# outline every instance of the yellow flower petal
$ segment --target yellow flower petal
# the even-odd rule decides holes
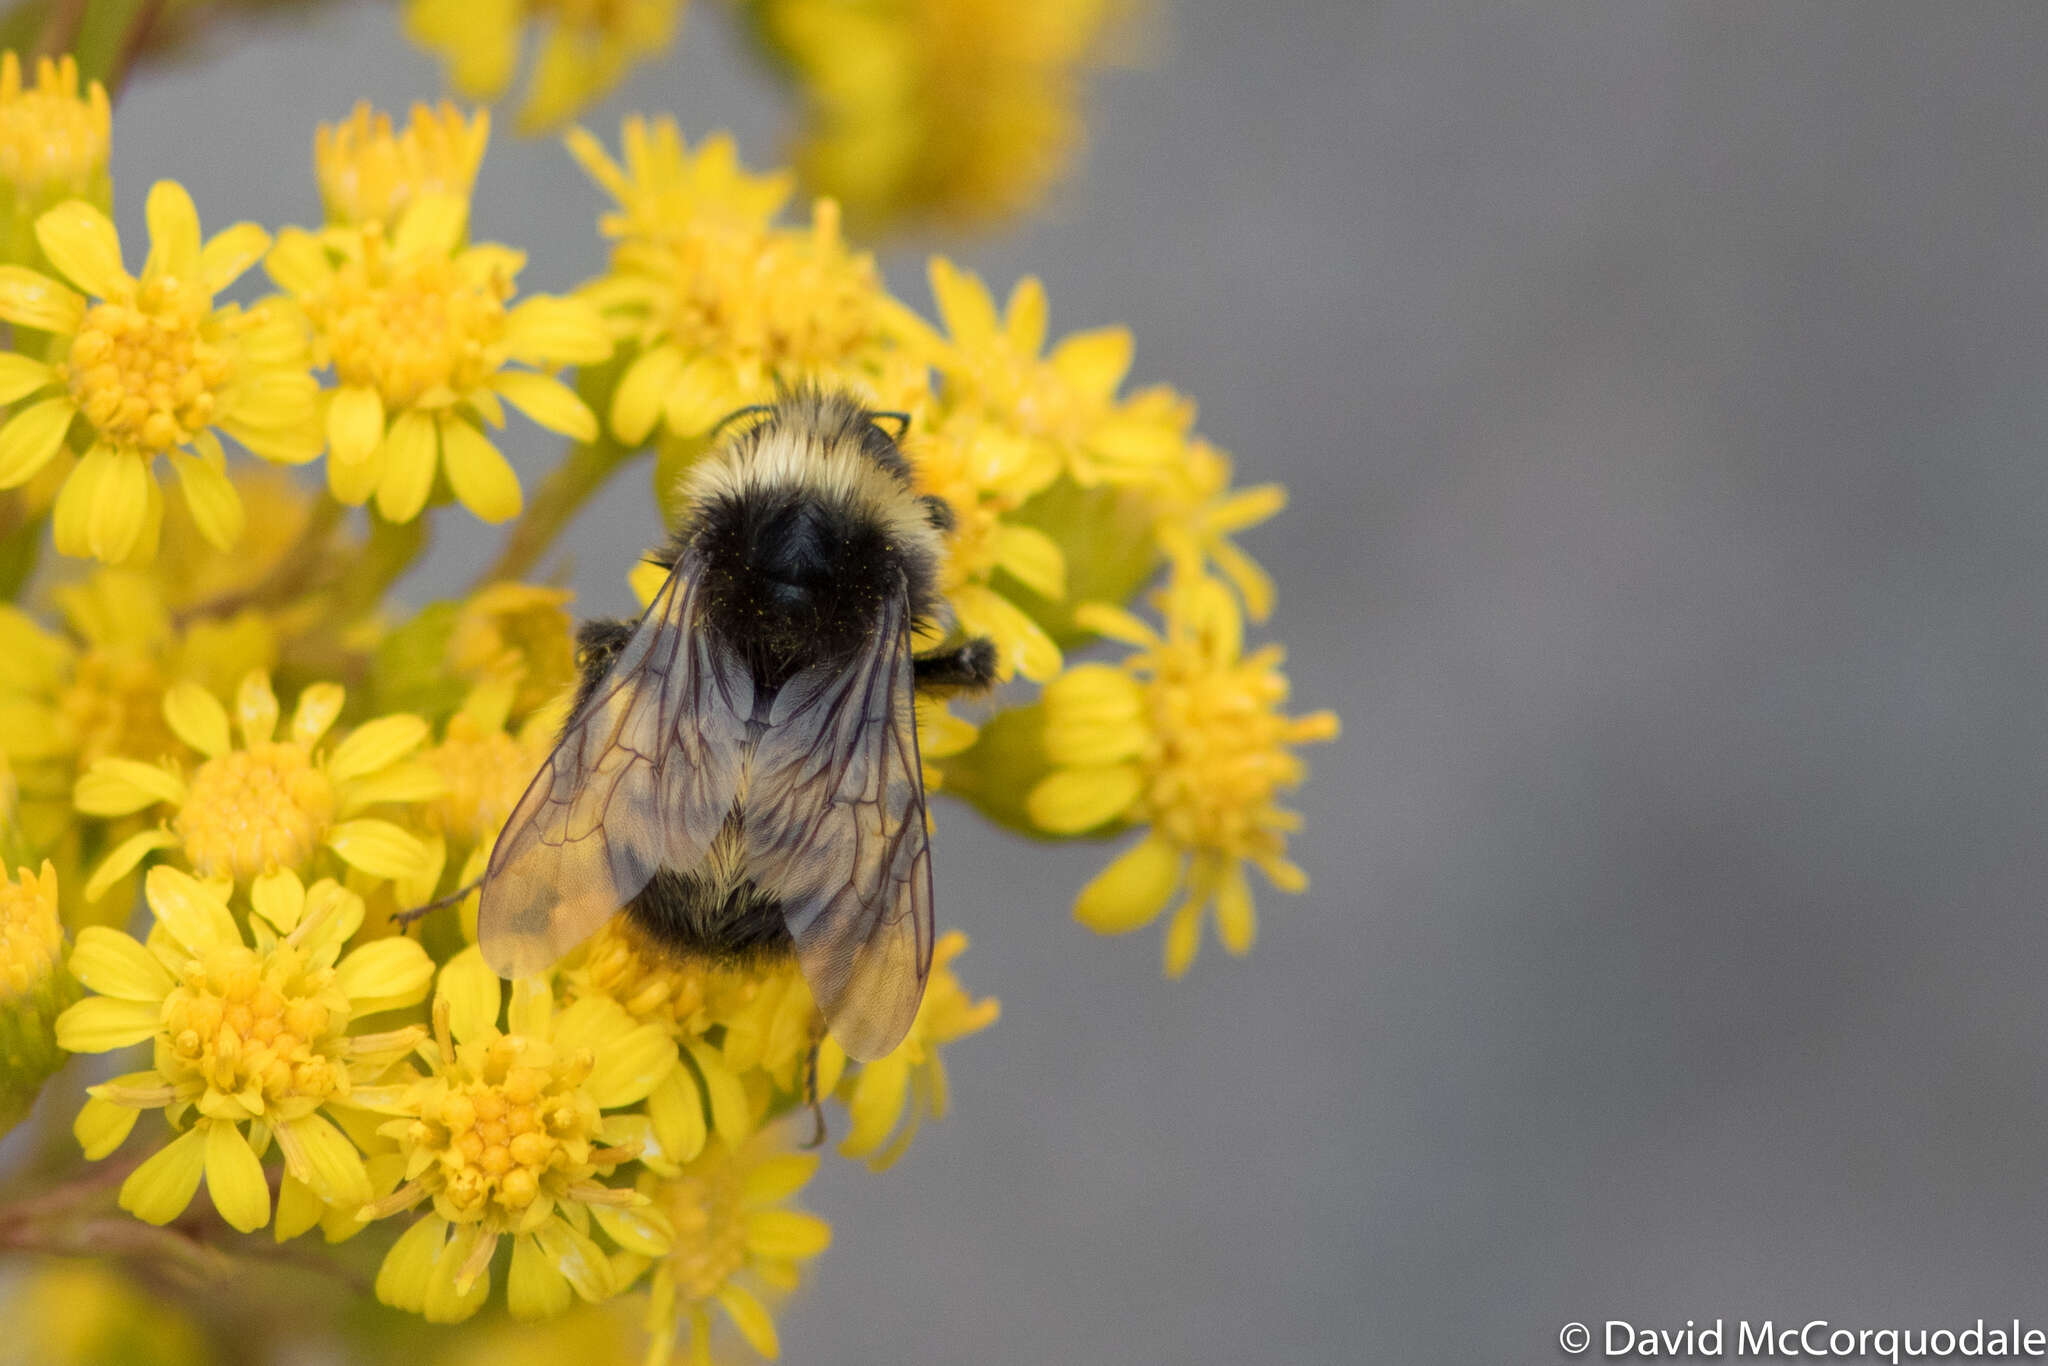
[[[370,1182],[360,1154],[338,1128],[317,1113],[281,1123],[275,1132],[291,1173],[307,1184],[327,1203],[350,1209],[368,1203],[372,1196]]]
[[[252,882],[250,896],[251,909],[266,920],[280,933],[289,934],[298,926],[304,914],[306,897],[304,886],[297,873],[289,869],[281,869],[272,873],[258,875]]]
[[[14,414],[0,430],[0,488],[13,488],[25,482],[44,467],[62,446],[67,431],[77,411],[75,403],[67,395],[43,400]]]
[[[445,420],[440,427],[444,463],[450,484],[459,500],[484,522],[496,525],[517,515],[523,503],[518,478],[499,450],[475,427],[463,420]]]
[[[139,1114],[138,1110],[89,1096],[73,1122],[73,1132],[87,1160],[98,1161],[113,1153],[128,1137]]]
[[[400,714],[375,719],[359,727],[335,748],[328,760],[328,772],[337,782],[344,783],[386,767],[415,750],[429,738],[430,730],[426,722],[417,716]]]
[[[376,490],[377,508],[387,520],[402,523],[415,519],[424,507],[432,488],[436,466],[435,453],[436,425],[431,417],[418,411],[409,410],[395,419],[386,440],[384,467]]]
[[[324,292],[334,279],[334,270],[327,253],[313,234],[298,228],[282,229],[264,260],[266,271],[280,288],[294,296],[315,296]]]
[[[176,983],[160,961],[129,935],[101,926],[87,926],[78,933],[76,945],[67,963],[72,973],[88,989],[105,997],[160,1004]]]
[[[725,1309],[740,1334],[758,1354],[771,1360],[779,1358],[779,1339],[771,1316],[760,1300],[742,1286],[728,1280],[722,1283],[715,1292],[715,1297]]]
[[[1184,975],[1196,957],[1200,943],[1201,912],[1205,903],[1200,899],[1191,896],[1171,916],[1163,943],[1163,972],[1169,979],[1178,979]]]
[[[906,1051],[900,1051],[863,1067],[855,1080],[853,1092],[847,1103],[851,1126],[839,1149],[842,1154],[851,1157],[864,1157],[878,1150],[897,1126],[901,1118],[909,1089],[910,1065]]]
[[[1065,597],[1066,566],[1063,551],[1050,537],[1034,528],[1004,522],[996,527],[994,539],[994,557],[998,566],[1040,596],[1056,601]]]
[[[123,267],[117,230],[105,213],[82,200],[71,200],[44,213],[36,222],[35,234],[47,258],[68,280],[92,296],[110,298],[122,292],[131,279]]]
[[[209,294],[217,293],[232,283],[263,257],[270,244],[270,235],[262,228],[253,222],[240,222],[218,233],[205,243],[200,253],[198,266],[201,282]]]
[[[1181,879],[1181,854],[1162,836],[1151,834],[1122,854],[1083,888],[1074,907],[1074,919],[1101,934],[1119,934],[1138,929],[1158,916]]]
[[[1135,765],[1125,764],[1099,767],[1057,769],[1033,787],[1026,799],[1026,809],[1037,827],[1056,834],[1077,834],[1096,828],[1124,814],[1138,798],[1143,788],[1143,775]]]
[[[955,342],[965,348],[979,350],[986,346],[998,330],[998,321],[991,296],[982,281],[970,272],[960,270],[944,257],[935,256],[928,262],[928,280],[941,316]]]
[[[177,838],[162,828],[153,828],[138,832],[126,839],[104,858],[84,887],[83,895],[88,903],[98,902],[118,882],[143,861],[152,851],[177,845]]]
[[[93,554],[103,561],[116,564],[127,559],[141,536],[148,516],[152,479],[142,456],[123,452],[110,452],[89,515],[87,535]]]
[[[86,300],[74,291],[43,274],[20,266],[0,265],[0,319],[36,330],[63,335],[74,333],[83,319],[86,309]]]
[[[287,1174],[281,1179],[273,1230],[275,1240],[281,1243],[300,1236],[319,1223],[327,1209],[308,1186]]]
[[[510,359],[543,369],[565,365],[594,365],[610,357],[614,344],[598,311],[583,299],[536,295],[524,301],[508,313],[504,344]]]
[[[269,1222],[270,1194],[262,1166],[237,1124],[217,1121],[206,1126],[204,1169],[208,1193],[217,1211],[230,1226],[247,1234]]]
[[[503,371],[492,380],[492,388],[535,423],[548,430],[585,442],[594,440],[599,432],[596,417],[572,389],[552,377],[532,372]]]
[[[196,1128],[185,1133],[136,1168],[122,1184],[118,1204],[146,1222],[159,1225],[168,1223],[186,1210],[197,1190],[204,1167],[204,1134]]]
[[[558,1270],[584,1299],[595,1302],[606,1298],[613,1289],[609,1261],[595,1242],[559,1219],[551,1219],[535,1231],[536,1240]]]
[[[55,373],[48,363],[31,357],[14,353],[0,354],[0,403],[12,404],[57,380]]]
[[[145,896],[159,923],[186,950],[197,957],[221,946],[240,946],[243,942],[235,921],[221,895],[186,872],[160,864],[150,870],[145,879]]]
[[[198,281],[200,269],[201,228],[196,208],[188,192],[177,181],[161,180],[151,186],[145,206],[151,244],[143,272],[144,279],[168,278],[183,281]]]
[[[324,735],[339,715],[345,701],[345,688],[341,685],[329,682],[310,684],[301,694],[295,707],[291,727],[292,738],[299,743],[314,744]]]
[[[412,1005],[424,999],[434,975],[434,965],[417,942],[409,938],[395,937],[372,941],[349,954],[336,967],[335,984],[349,997],[356,1016]]]
[[[471,946],[453,956],[441,970],[436,990],[436,1000],[446,999],[449,1004],[451,1033],[458,1043],[467,1043],[484,1037],[496,1029],[503,998],[502,982],[486,963],[479,948]]]
[[[381,398],[375,389],[366,385],[343,385],[332,394],[327,411],[326,428],[331,460],[356,465],[369,459],[384,439],[385,416]]]
[[[161,1002],[94,996],[77,1002],[62,1013],[55,1023],[58,1046],[71,1053],[100,1053],[132,1045],[153,1037],[160,1028],[162,1016]]]
[[[105,817],[128,815],[160,802],[176,804],[183,801],[186,791],[183,781],[159,767],[134,760],[113,758],[99,760],[75,784],[74,803],[83,814]]]
[[[507,1289],[507,1308],[514,1319],[530,1321],[555,1317],[567,1311],[573,1302],[573,1289],[530,1235],[515,1237]]]
[[[419,253],[445,256],[452,252],[461,241],[467,223],[468,206],[465,200],[450,193],[436,191],[423,193],[408,206],[401,216],[392,240],[392,252],[401,255]]]
[[[238,542],[244,527],[244,510],[238,493],[225,473],[202,459],[172,450],[170,460],[178,475],[187,506],[202,536],[217,549],[229,550]]]
[[[1233,860],[1216,889],[1216,914],[1218,935],[1227,952],[1240,957],[1249,952],[1256,937],[1256,918],[1252,899],[1242,862]]]
[[[194,683],[180,681],[167,691],[164,703],[164,715],[174,733],[187,744],[209,758],[219,757],[229,752],[232,744],[226,710],[210,692]]]
[[[597,1205],[591,1207],[591,1213],[605,1233],[625,1251],[648,1257],[666,1256],[673,1247],[673,1240],[655,1220],[636,1210]]]
[[[422,870],[427,860],[427,851],[416,836],[390,821],[365,818],[339,823],[328,831],[325,842],[348,864],[374,876],[395,879],[415,875]]]
[[[790,1260],[806,1260],[820,1254],[830,1246],[832,1226],[822,1218],[794,1210],[754,1210],[745,1217],[745,1236],[748,1250],[757,1256]]]
[[[702,1151],[707,1135],[703,1100],[690,1072],[678,1066],[648,1095],[647,1110],[662,1156],[676,1162],[690,1161]]]
[[[614,436],[627,446],[638,446],[647,439],[661,415],[665,396],[683,366],[683,356],[674,346],[663,345],[649,349],[634,360],[621,377],[613,397],[610,422]]]
[[[437,1260],[442,1252],[448,1228],[447,1221],[437,1215],[429,1214],[420,1218],[395,1241],[381,1265],[375,1283],[375,1292],[379,1301],[396,1308],[416,1313],[424,1311],[427,1289]]]

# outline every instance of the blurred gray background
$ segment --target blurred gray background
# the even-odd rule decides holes
[[[1137,377],[1182,385],[1249,479],[1285,479],[1295,507],[1248,544],[1276,573],[1299,708],[1339,708],[1346,737],[1314,752],[1297,855],[1315,880],[1306,897],[1261,894],[1262,941],[1242,964],[1209,945],[1188,981],[1160,980],[1158,931],[1106,942],[1069,922],[1069,898],[1107,851],[1032,847],[949,818],[941,858],[942,918],[971,931],[966,979],[1004,1000],[1002,1024],[951,1053],[958,1108],[885,1177],[835,1161],[811,1190],[837,1241],[783,1321],[789,1360],[1018,1363],[1551,1362],[1564,1320],[1817,1319],[1873,1328],[2033,1315],[2048,1327],[2048,1026],[2043,1006],[2048,594],[2048,11],[2040,6],[1168,2],[1164,55],[1097,84],[1089,161],[1039,218],[999,237],[916,244],[884,257],[899,292],[925,306],[920,248],[939,244],[999,283],[1041,271],[1059,332],[1122,320],[1138,335]],[[182,177],[214,223],[311,221],[310,128],[367,93],[389,107],[442,88],[382,5],[336,5],[146,72],[117,114],[116,182],[126,232],[152,173]],[[698,6],[677,52],[591,118],[610,141],[623,110],[675,110],[690,135],[731,126],[754,164],[776,159],[789,107],[713,5]],[[502,126],[479,188],[476,230],[531,249],[527,288],[564,288],[600,268],[599,197],[552,142],[518,142]],[[627,608],[617,547],[657,534],[643,479],[628,476],[574,528],[575,582],[589,611]],[[489,538],[456,519],[414,595],[452,590],[484,560]],[[514,450],[529,478],[552,454],[538,438]]]

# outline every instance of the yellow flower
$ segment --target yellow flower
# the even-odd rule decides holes
[[[30,1261],[8,1283],[0,1308],[8,1327],[10,1349],[20,1353],[10,1360],[42,1366],[105,1366],[116,1361],[124,1366],[205,1366],[215,1360],[204,1337],[187,1314],[159,1293],[145,1291],[119,1276],[114,1262],[53,1258]]]
[[[80,198],[106,211],[112,203],[108,170],[111,124],[111,104],[100,82],[92,80],[81,94],[79,69],[73,56],[37,58],[34,84],[25,88],[21,59],[11,50],[0,54],[0,259],[25,265],[43,266],[33,226],[38,215],[66,199]]]
[[[1192,416],[1189,406],[1170,391],[1154,389],[1121,401],[1116,396],[1131,363],[1133,343],[1127,328],[1107,327],[1071,334],[1042,356],[1047,332],[1047,300],[1042,283],[1029,275],[1016,284],[1002,313],[979,277],[935,256],[928,265],[930,284],[947,334],[943,336],[899,304],[890,310],[891,331],[935,367],[949,405],[967,409],[1028,447],[1030,459],[1063,469],[1083,485],[1151,480],[1180,458]]]
[[[316,127],[314,161],[323,204],[329,223],[346,226],[375,221],[393,225],[404,208],[424,194],[446,194],[467,203],[488,141],[490,128],[488,110],[466,119],[454,105],[444,101],[438,107],[415,101],[403,133],[395,131],[389,115],[375,111],[367,100],[358,102],[346,121]]]
[[[554,699],[573,684],[576,676],[574,622],[566,607],[575,595],[570,590],[501,581],[476,590],[460,604],[446,648],[446,665],[455,676],[475,684],[504,682],[514,687],[510,715],[525,716]]]
[[[415,878],[425,869],[427,854],[415,835],[390,821],[358,814],[380,803],[420,803],[441,795],[441,775],[412,756],[430,734],[423,719],[404,714],[371,719],[328,750],[320,745],[344,704],[344,688],[334,683],[317,683],[303,690],[284,738],[275,736],[280,709],[267,675],[258,670],[242,680],[235,709],[242,745],[232,743],[228,712],[197,685],[177,684],[164,696],[163,713],[172,730],[204,759],[188,779],[177,764],[155,765],[124,759],[102,759],[79,781],[75,803],[85,815],[124,816],[161,804],[175,808],[167,826],[144,830],[115,849],[95,872],[85,894],[91,901],[155,850],[175,847],[198,876],[244,882],[281,871],[308,872],[323,848],[370,878]]]
[[[486,845],[493,840],[532,778],[554,737],[551,730],[539,735],[515,736],[505,729],[513,692],[508,682],[477,687],[447,723],[442,741],[424,753],[425,762],[441,775],[443,793],[422,812],[425,829],[467,850]]]
[[[273,1137],[283,1153],[286,1174],[326,1204],[354,1208],[371,1198],[370,1180],[362,1156],[323,1110],[351,1105],[354,1091],[380,1075],[418,1041],[419,1027],[371,1035],[350,1035],[352,1022],[424,999],[433,967],[417,943],[397,937],[376,940],[343,957],[343,946],[362,924],[362,899],[328,879],[307,888],[288,870],[259,880],[253,890],[246,942],[220,888],[160,865],[144,881],[155,920],[146,944],[103,926],[81,931],[70,969],[93,994],[57,1019],[57,1039],[69,1051],[99,1053],[152,1041],[154,1065],[95,1086],[74,1127],[88,1159],[104,1158],[125,1140],[141,1110],[162,1109],[177,1137],[132,1172],[122,1186],[120,1205],[148,1222],[164,1224],[185,1211],[203,1176],[215,1207],[232,1226],[246,1232],[268,1223],[272,1204],[260,1160]]]
[[[778,1359],[781,1347],[773,1319],[756,1288],[774,1294],[795,1289],[803,1264],[828,1248],[832,1232],[825,1220],[785,1205],[808,1181],[819,1165],[816,1156],[789,1152],[785,1134],[765,1128],[731,1144],[718,1137],[672,1175],[648,1171],[639,1180],[639,1191],[650,1203],[648,1219],[671,1232],[672,1250],[654,1259],[647,1322],[650,1339],[645,1366],[661,1366],[672,1358],[678,1335],[685,1332],[696,1361],[708,1360],[712,1306],[719,1306],[748,1344],[765,1359]],[[642,1260],[629,1248],[625,1266],[636,1271]]]
[[[1285,507],[1288,495],[1281,485],[1270,483],[1243,489],[1230,488],[1231,462],[1228,456],[1198,436],[1189,440],[1184,459],[1174,464],[1152,492],[1159,516],[1157,533],[1163,549],[1180,564],[1182,574],[1197,573],[1205,563],[1213,566],[1238,590],[1251,620],[1262,623],[1271,613],[1276,589],[1268,573],[1230,539],[1232,535],[1267,520]]]
[[[268,460],[296,463],[314,458],[320,448],[306,346],[298,322],[273,304],[215,306],[214,297],[260,258],[270,239],[256,224],[239,223],[201,244],[199,219],[188,193],[174,181],[159,181],[147,197],[151,250],[139,279],[124,270],[116,229],[103,211],[81,200],[68,201],[37,218],[35,234],[58,273],[85,293],[24,266],[0,266],[0,319],[49,336],[47,361],[25,353],[0,356],[0,402],[17,404],[52,388],[58,392],[17,409],[0,432],[0,489],[21,485],[57,456],[75,419],[83,418],[91,444],[59,493],[53,525],[60,553],[117,561],[154,555],[163,501],[151,468],[156,457],[165,455],[178,473],[193,520],[210,542],[225,549],[240,536],[244,511],[226,472],[221,432]]]
[[[46,1080],[64,1060],[52,1024],[77,995],[74,981],[62,965],[63,933],[59,918],[57,875],[53,863],[45,859],[39,873],[23,866],[12,882],[0,874],[0,1134],[24,1116]]]
[[[673,40],[685,0],[408,0],[404,19],[409,38],[443,58],[453,85],[468,98],[493,99],[509,88],[517,68],[526,24],[546,30],[519,122],[525,132],[557,125],[614,88],[630,67],[664,52]]]
[[[1178,977],[1194,959],[1204,911],[1213,903],[1221,941],[1235,955],[1248,951],[1256,931],[1245,861],[1254,862],[1281,891],[1300,892],[1306,875],[1285,857],[1285,837],[1300,821],[1275,798],[1301,782],[1307,771],[1292,747],[1337,736],[1339,719],[1329,710],[1292,718],[1280,710],[1289,692],[1278,645],[1243,653],[1241,611],[1229,590],[1212,578],[1177,579],[1161,597],[1166,626],[1162,634],[1122,610],[1094,605],[1081,613],[1081,623],[1138,650],[1120,665],[1086,663],[1068,670],[1045,690],[1045,749],[1055,769],[1028,794],[1027,810],[1041,829],[1073,835],[1117,821],[1149,826],[1145,836],[1084,888],[1075,907],[1076,919],[1102,933],[1126,933],[1154,920],[1180,885],[1189,893],[1170,921],[1165,947],[1165,970]]]
[[[500,426],[508,402],[546,429],[586,441],[597,435],[596,419],[569,388],[542,371],[604,360],[612,345],[595,310],[580,300],[541,295],[510,305],[524,254],[497,244],[462,245],[468,210],[464,200],[444,193],[421,193],[406,206],[389,232],[378,222],[319,232],[285,229],[265,261],[270,274],[304,310],[314,329],[316,362],[334,366],[338,387],[325,395],[329,488],[340,501],[359,505],[374,494],[379,512],[391,522],[411,521],[425,508],[440,469],[457,499],[486,522],[501,522],[515,515],[523,504],[517,476],[479,424]],[[513,361],[536,369],[507,369]]]
[[[630,1189],[607,1186],[599,1179],[637,1156],[648,1134],[645,1118],[602,1113],[641,1101],[674,1062],[674,1047],[661,1029],[635,1025],[614,1002],[590,996],[558,1010],[547,985],[535,978],[514,986],[505,1030],[500,1028],[501,984],[472,947],[443,967],[434,1003],[434,1034],[417,1049],[428,1075],[382,1089],[373,1107],[396,1117],[379,1131],[399,1144],[403,1184],[365,1209],[365,1217],[383,1218],[431,1200],[431,1209],[397,1239],[383,1263],[375,1285],[380,1300],[438,1322],[457,1322],[475,1313],[489,1294],[489,1270],[501,1238],[512,1239],[507,1305],[516,1318],[546,1318],[567,1310],[574,1294],[596,1302],[617,1289],[606,1253],[591,1235],[592,1222],[623,1249],[657,1255],[669,1247],[663,1229],[633,1208],[642,1203]]]
[[[998,674],[1006,679],[1018,673],[1041,683],[1059,671],[1062,653],[1042,627],[990,582],[995,573],[1003,572],[1047,600],[1065,596],[1065,553],[1043,532],[1009,518],[1029,499],[1046,488],[1061,472],[1058,463],[1015,435],[971,413],[949,413],[934,430],[912,431],[904,446],[919,490],[942,497],[955,513],[955,527],[946,540],[947,555],[939,583],[964,632],[987,636],[998,645]]]
[[[585,288],[620,340],[636,350],[613,395],[608,421],[615,436],[628,447],[644,443],[659,423],[675,437],[697,437],[738,407],[773,397],[776,384],[806,377],[856,387],[887,409],[920,392],[919,376],[903,359],[891,364],[882,347],[879,276],[870,256],[850,250],[840,235],[837,206],[820,200],[807,227],[779,227],[770,222],[787,190],[781,182],[750,177],[738,169],[729,140],[714,136],[689,153],[669,120],[648,127],[631,119],[624,128],[625,166],[615,163],[596,140],[580,130],[569,137],[570,151],[621,206],[602,225],[615,242],[609,274]]]
[[[1080,143],[1079,74],[1120,5],[1114,0],[903,0],[882,6],[857,0],[768,0],[762,7],[767,31],[795,69],[803,94],[806,120],[796,159],[810,180],[864,217],[880,220],[923,215],[957,220],[985,220],[1029,208],[1067,167]]]
[[[862,1066],[852,1082],[847,1102],[853,1126],[839,1147],[846,1156],[868,1158],[870,1166],[879,1171],[894,1163],[911,1142],[927,1113],[934,1119],[943,1118],[948,1104],[949,1089],[940,1047],[985,1028],[997,1020],[1001,1009],[995,998],[971,999],[950,965],[968,947],[965,934],[949,930],[935,944],[933,968],[916,1020],[901,1046],[887,1057]]]

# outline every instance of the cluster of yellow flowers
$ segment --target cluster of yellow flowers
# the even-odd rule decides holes
[[[795,85],[801,120],[792,159],[809,187],[838,199],[865,226],[921,217],[970,222],[998,218],[1034,205],[1069,166],[1082,142],[1081,91],[1085,71],[1102,60],[1112,30],[1139,6],[1130,0],[731,0],[744,36],[759,43]],[[469,99],[496,100],[514,83],[525,47],[536,50],[517,124],[528,132],[556,127],[614,89],[633,67],[663,55],[679,31],[685,0],[407,0],[404,25],[415,42],[439,56],[456,91]]]
[[[314,137],[325,225],[202,232],[196,206],[173,180],[148,191],[149,252],[134,275],[109,217],[105,95],[47,61],[27,87],[11,54],[0,71],[0,176],[32,217],[0,268],[0,316],[16,329],[0,369],[0,711],[0,857],[20,874],[0,884],[0,1122],[18,1118],[67,1054],[118,1054],[59,1107],[87,1161],[119,1162],[119,1217],[189,1253],[235,1233],[377,1242],[376,1297],[436,1323],[465,1321],[494,1297],[518,1319],[548,1319],[637,1290],[648,1362],[729,1331],[766,1358],[779,1352],[771,1305],[831,1241],[827,1223],[791,1206],[820,1160],[797,1147],[808,1089],[847,1111],[839,1153],[886,1166],[948,1102],[945,1050],[997,1018],[955,975],[964,936],[944,933],[917,1022],[893,1056],[856,1066],[828,1040],[811,1063],[816,1008],[794,964],[745,968],[667,959],[618,919],[547,975],[505,986],[474,947],[475,896],[462,894],[561,725],[576,671],[568,592],[522,580],[580,500],[644,454],[664,498],[722,416],[803,379],[846,387],[910,419],[904,448],[918,484],[957,509],[942,586],[957,623],[997,641],[1006,704],[979,723],[921,703],[929,783],[1041,835],[1137,835],[1080,897],[1077,916],[1104,933],[1150,922],[1183,887],[1165,939],[1168,972],[1188,966],[1208,910],[1232,953],[1253,939],[1247,862],[1285,891],[1305,882],[1284,852],[1300,744],[1336,733],[1329,713],[1289,718],[1278,647],[1245,649],[1244,623],[1269,611],[1272,586],[1229,537],[1280,507],[1277,488],[1233,489],[1228,459],[1195,434],[1192,403],[1166,387],[1123,392],[1132,338],[1110,327],[1047,342],[1046,291],[1027,278],[999,310],[983,282],[942,259],[930,266],[938,323],[891,297],[827,199],[788,219],[789,176],[745,171],[727,137],[687,144],[672,121],[627,120],[618,153],[578,130],[568,149],[609,196],[607,273],[567,296],[519,295],[520,250],[471,238],[468,199],[490,132],[485,116],[418,106],[403,127],[365,107]],[[452,503],[485,522],[517,520],[496,569],[462,598],[407,610],[384,593],[420,552],[424,522]],[[509,407],[574,445],[530,502],[491,436]],[[392,916],[440,897],[460,903],[406,938]],[[260,263],[276,291],[233,305],[220,292]],[[178,475],[183,510],[165,511],[158,457]],[[1122,607],[1151,583],[1155,626]],[[272,467],[326,461],[319,485]]]

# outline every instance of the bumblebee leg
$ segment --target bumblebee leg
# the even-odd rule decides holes
[[[821,1028],[814,1031],[806,1060],[804,1085],[805,1101],[814,1118],[814,1133],[810,1140],[802,1146],[810,1150],[822,1146],[828,1136],[826,1123],[818,1091],[820,1051],[824,1036]]]
[[[457,904],[480,886],[483,878],[479,877],[443,897],[405,911],[394,913],[392,920],[404,932],[430,912]]]
[[[993,640],[975,636],[950,649],[936,650],[913,658],[915,686],[920,690],[940,690],[974,692],[985,691],[993,685],[996,675],[997,654]]]

